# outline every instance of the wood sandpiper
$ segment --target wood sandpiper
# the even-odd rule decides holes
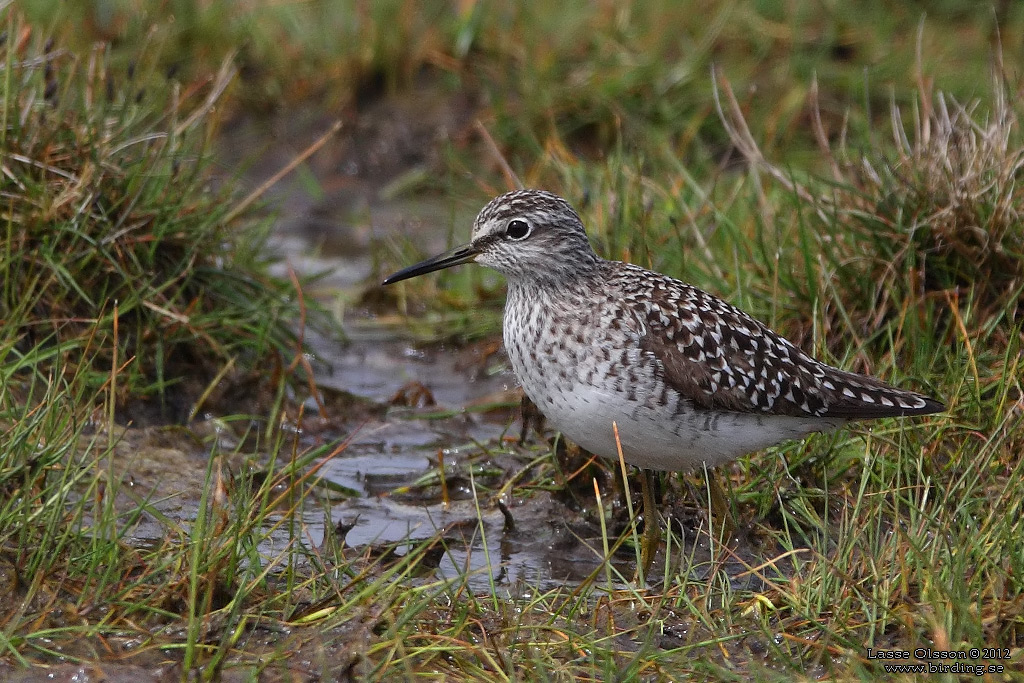
[[[852,420],[929,414],[944,410],[944,404],[921,394],[892,387],[876,379],[834,368],[813,358],[751,316],[720,299],[679,280],[630,264],[602,259],[592,249],[580,217],[566,200],[545,191],[523,190],[503,194],[486,205],[475,219],[470,243],[392,274],[383,285],[472,261],[492,268],[507,277],[508,287],[502,335],[514,373],[527,396],[563,435],[594,454],[617,460],[616,426],[624,460],[644,470],[645,569],[658,538],[648,470],[682,471],[701,466],[714,467],[748,453],[815,432],[832,430]]]

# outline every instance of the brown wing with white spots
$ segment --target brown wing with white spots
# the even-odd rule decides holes
[[[876,379],[836,369],[814,359],[752,317],[721,300],[682,282],[626,264],[615,264],[623,275],[619,280],[627,299],[634,300],[626,307],[637,315],[641,350],[652,355],[661,365],[664,382],[700,408],[781,415],[859,419],[934,413],[945,409],[941,403],[919,394],[894,388]]]

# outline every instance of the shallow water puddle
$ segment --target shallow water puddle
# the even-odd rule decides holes
[[[490,490],[529,462],[530,455],[516,456],[504,452],[500,440],[504,432],[519,433],[509,410],[474,412],[465,406],[514,402],[517,396],[504,373],[478,372],[460,351],[417,351],[397,339],[367,341],[358,337],[347,346],[333,345],[322,358],[334,368],[321,382],[365,399],[384,404],[412,380],[418,383],[431,394],[434,404],[416,409],[391,407],[378,419],[367,420],[351,434],[347,448],[320,471],[332,483],[359,492],[359,496],[342,501],[330,509],[331,520],[346,527],[345,542],[350,547],[398,545],[397,552],[403,554],[403,547],[442,535],[449,550],[441,557],[438,572],[449,579],[469,573],[471,582],[484,586],[493,580],[538,579],[547,575],[546,561],[504,532],[505,518],[490,497]],[[323,523],[309,527],[310,538],[319,543],[325,531]],[[439,457],[444,459],[444,482],[440,478]],[[478,485],[476,502],[473,498],[473,484]],[[491,457],[481,447],[492,450]]]

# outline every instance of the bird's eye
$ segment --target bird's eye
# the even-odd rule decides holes
[[[506,227],[506,236],[515,240],[520,240],[526,237],[530,232],[530,227],[528,223],[521,219],[512,219]]]

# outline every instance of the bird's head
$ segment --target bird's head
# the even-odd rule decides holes
[[[588,240],[580,217],[568,202],[555,194],[538,190],[519,190],[500,195],[487,204],[476,217],[469,243],[396,272],[384,280],[383,284],[389,284],[434,271],[473,261],[491,268],[511,279],[566,278],[593,269],[598,260]]]

